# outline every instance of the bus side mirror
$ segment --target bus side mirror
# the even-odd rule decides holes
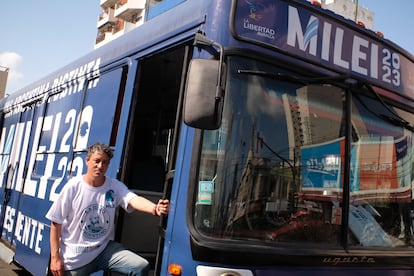
[[[219,128],[221,121],[223,97],[224,93],[221,83],[221,63],[219,60],[207,59],[193,59],[190,63],[187,77],[184,107],[184,122],[188,125],[195,128],[211,130]]]

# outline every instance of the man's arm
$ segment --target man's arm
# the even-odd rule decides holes
[[[157,204],[155,204],[151,201],[141,196],[135,196],[128,202],[129,206],[138,211],[140,211],[148,213],[155,215],[164,215],[168,214],[169,210],[169,201],[166,199],[160,199]]]
[[[54,276],[59,276],[64,274],[64,265],[60,255],[60,245],[61,231],[62,225],[52,221],[51,223],[50,236],[50,247],[51,251],[50,270]]]

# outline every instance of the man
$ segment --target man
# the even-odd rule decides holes
[[[169,201],[160,199],[156,204],[130,191],[122,182],[105,176],[108,167],[113,154],[111,148],[105,144],[96,143],[88,148],[86,160],[87,172],[81,177],[73,178],[66,184],[46,215],[51,222],[50,239],[51,254],[50,269],[53,275],[89,275],[94,272],[107,269],[129,275],[147,275],[149,268],[149,262],[113,240],[114,234],[114,220],[116,207],[120,206],[128,212],[135,210],[146,212],[155,215],[167,215],[169,210]]]

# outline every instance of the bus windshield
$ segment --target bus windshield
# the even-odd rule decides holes
[[[197,186],[194,199],[193,218],[197,231],[211,238],[225,240],[245,240],[270,243],[312,243],[340,246],[340,235],[345,231],[348,245],[358,247],[399,247],[410,246],[412,242],[412,175],[413,157],[412,131],[402,125],[401,120],[414,121],[414,115],[390,105],[366,90],[353,89],[351,95],[351,112],[347,115],[344,103],[346,94],[345,90],[329,84],[318,84],[306,85],[292,80],[301,78],[297,74],[270,64],[240,57],[230,57],[227,61],[227,73],[226,94],[222,123],[220,129],[203,131]],[[346,117],[351,115],[350,155],[349,164],[345,164]],[[349,193],[349,203],[343,201],[344,167],[349,165],[350,176],[347,185]],[[289,78],[271,78],[263,74],[250,74],[245,72],[260,72],[283,76],[296,76]],[[347,218],[346,229],[343,229],[343,217]],[[343,212],[345,204],[349,211],[346,217]]]

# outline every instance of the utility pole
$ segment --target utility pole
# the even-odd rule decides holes
[[[356,0],[353,0],[353,2],[354,2],[356,7],[355,8],[355,16],[354,21],[357,22],[358,16],[358,8],[359,4],[357,3],[360,1]]]

